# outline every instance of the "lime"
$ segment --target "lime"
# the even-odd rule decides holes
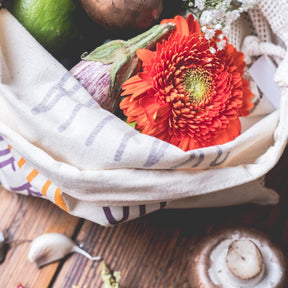
[[[78,6],[76,0],[10,0],[7,7],[15,17],[38,41],[41,44],[49,51],[56,54],[61,52],[73,40],[79,37],[80,33],[76,23],[77,21],[77,12]]]

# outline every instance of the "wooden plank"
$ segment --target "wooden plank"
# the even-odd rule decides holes
[[[156,288],[188,287],[187,278],[188,274],[187,267],[189,256],[195,244],[202,238],[219,229],[226,227],[232,227],[236,225],[245,225],[254,227],[265,233],[283,249],[283,253],[288,257],[288,238],[287,234],[288,220],[288,195],[287,191],[288,185],[287,169],[288,164],[287,149],[280,162],[267,176],[267,184],[280,193],[280,204],[273,206],[261,206],[249,204],[233,207],[206,209],[178,210],[163,210],[136,220],[113,227],[105,228],[86,220],[76,240],[92,254],[102,256],[107,264],[111,269],[120,271],[122,275],[120,283],[121,287],[132,288]],[[90,288],[101,287],[101,273],[99,263],[92,262],[78,255],[73,255],[64,264],[55,282],[53,287],[71,287],[76,284],[81,288],[85,287]]]
[[[56,231],[70,235],[77,234],[76,242],[83,245],[84,249],[93,255],[101,255],[111,269],[120,271],[122,276],[120,283],[123,288],[156,288],[188,287],[187,278],[188,274],[187,266],[192,249],[202,238],[219,229],[240,224],[252,226],[262,231],[283,248],[283,252],[288,256],[288,237],[287,233],[288,221],[288,210],[286,206],[288,201],[288,179],[287,174],[288,154],[287,149],[279,163],[266,177],[269,186],[277,190],[280,194],[280,204],[273,206],[245,205],[233,207],[206,209],[170,210],[163,210],[133,221],[108,228],[102,227],[89,221],[80,220],[63,212],[53,204],[45,200],[21,196],[6,192],[4,189],[0,190],[0,229],[8,231],[12,239],[31,239],[42,233]],[[57,288],[72,288],[74,284],[81,288],[88,288],[103,287],[99,262],[93,262],[78,254],[74,254],[60,262],[39,269],[27,260],[28,250],[29,245],[26,243],[11,249],[4,264],[0,265],[0,287],[16,287],[20,282],[26,288],[42,287]]]
[[[119,225],[115,227],[105,228],[86,220],[78,236],[77,240],[82,243],[84,248],[94,255],[101,255],[110,268],[121,272],[123,281],[121,280],[123,287],[168,287],[175,279],[179,286],[181,281],[184,286],[186,280],[182,277],[183,273],[186,269],[187,261],[183,261],[186,253],[192,243],[196,241],[197,237],[192,234],[188,237],[184,237],[180,235],[180,230],[173,226],[169,226],[165,225],[161,227],[150,220],[154,219],[148,216],[142,219]],[[74,285],[92,287],[101,287],[102,281],[100,276],[101,274],[99,263],[90,261],[80,256],[74,255],[66,261],[61,270],[53,287],[71,287]],[[161,286],[160,283],[167,283],[167,286]],[[176,266],[177,270],[171,271]]]
[[[53,204],[44,199],[24,196],[9,192],[0,187],[0,228],[9,238],[9,240],[31,240],[43,233],[48,232],[57,232],[64,233],[69,236],[72,236],[80,219],[69,215]],[[25,287],[29,288],[48,287],[57,269],[59,262],[53,264],[40,269],[33,263],[28,260],[29,241],[18,245],[11,244],[4,263],[0,264],[0,287],[15,288],[21,283]]]
[[[270,225],[266,228],[265,224],[280,206],[266,207],[261,207],[254,205],[245,205],[240,207],[236,207],[209,209],[201,209],[177,211],[161,211],[137,220],[114,227],[107,228],[85,221],[77,239],[91,254],[103,256],[106,263],[114,270],[118,270],[123,274],[120,282],[121,287],[138,288],[144,288],[161,287],[165,288],[180,287],[188,287],[187,280],[188,275],[187,266],[190,254],[195,244],[203,237],[221,228],[237,225],[247,225],[255,227],[271,236],[280,235],[284,228],[278,229],[277,225]],[[75,285],[88,288],[101,287],[101,273],[99,263],[94,263],[80,256],[72,255],[64,264],[53,287],[71,287]],[[271,221],[277,223],[278,217]]]

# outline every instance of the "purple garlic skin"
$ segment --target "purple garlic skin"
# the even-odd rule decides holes
[[[92,97],[102,108],[111,112],[112,102],[112,97],[109,97],[110,79],[110,72],[111,64],[104,64],[100,62],[96,61],[90,61],[82,60],[72,68],[70,72],[85,88]]]

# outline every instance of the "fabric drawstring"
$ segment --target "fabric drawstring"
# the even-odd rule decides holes
[[[253,62],[252,57],[254,56],[267,55],[273,57],[273,59],[278,65],[282,61],[286,54],[286,50],[283,48],[279,46],[269,42],[261,42],[259,38],[255,36],[247,36],[244,40],[243,42],[242,51],[245,55],[245,60],[247,65],[251,64]]]

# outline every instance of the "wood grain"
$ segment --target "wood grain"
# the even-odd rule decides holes
[[[280,194],[280,204],[273,206],[261,206],[250,204],[232,207],[207,209],[177,210],[162,210],[139,219],[110,228],[105,228],[86,220],[79,232],[77,239],[89,252],[95,255],[101,255],[111,269],[120,271],[122,276],[120,283],[122,288],[145,288],[160,287],[167,288],[178,287],[182,288],[189,287],[187,281],[188,273],[187,266],[192,249],[202,238],[224,227],[233,227],[239,225],[251,226],[267,234],[275,243],[281,247],[286,256],[288,255],[288,235],[287,231],[288,225],[288,215],[287,210],[288,196],[287,192],[288,184],[287,169],[288,163],[287,150],[278,164],[266,177],[267,185],[277,190]],[[63,266],[55,283],[55,287],[71,287],[74,283],[81,287],[102,287],[100,274],[99,263],[94,263],[80,256],[74,255]]]
[[[72,236],[79,220],[75,217],[73,217],[64,212],[53,204],[44,199],[22,196],[6,191],[2,188],[0,191],[0,229],[5,233],[9,240],[13,240],[17,241],[24,240],[30,240],[45,232],[60,232]],[[0,287],[11,288],[17,287],[20,283],[25,287],[48,287],[57,269],[59,263],[54,263],[39,270],[36,265],[28,260],[29,242],[25,242],[21,244],[12,243],[8,252],[4,263],[0,265]]]
[[[279,192],[280,196],[280,204],[272,206],[261,206],[249,204],[233,207],[206,209],[162,210],[138,219],[112,227],[106,228],[92,222],[74,217],[69,215],[46,200],[17,195],[0,189],[0,228],[12,239],[31,239],[45,232],[61,232],[73,237],[73,239],[92,255],[101,255],[106,263],[112,270],[121,272],[120,288],[170,288],[175,287],[183,288],[188,287],[188,263],[190,254],[193,249],[202,238],[224,227],[233,227],[237,225],[249,225],[268,235],[275,243],[281,247],[284,254],[288,258],[288,176],[288,149],[286,149],[280,161],[266,176],[267,185]],[[91,261],[78,254],[74,254],[58,262],[40,269],[27,260],[29,242],[18,246],[11,247],[6,260],[0,267],[0,288],[16,288],[20,282],[26,288],[72,288],[74,284],[81,288],[99,288],[103,287],[101,278],[100,263]]]

